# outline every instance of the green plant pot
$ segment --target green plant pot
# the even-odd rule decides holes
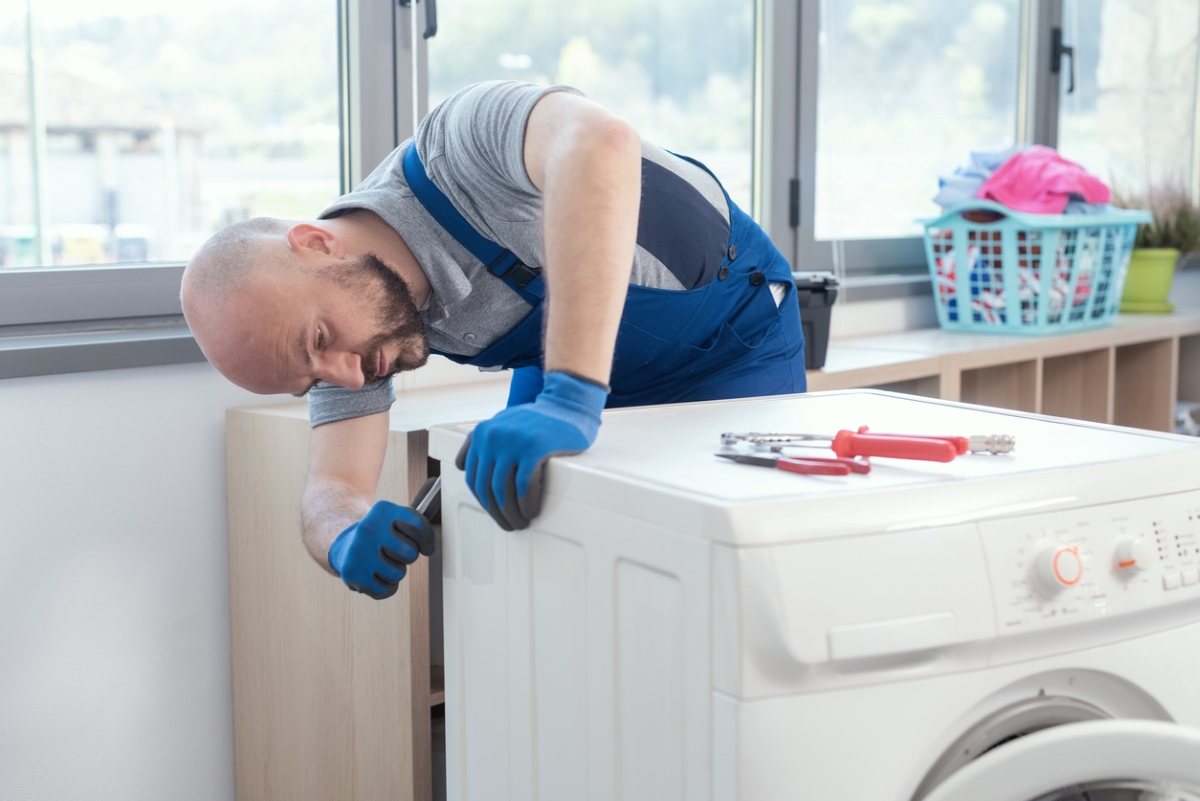
[[[1173,304],[1167,303],[1180,253],[1177,249],[1155,248],[1137,248],[1132,251],[1120,306],[1120,312],[1139,312],[1160,313],[1173,311]]]

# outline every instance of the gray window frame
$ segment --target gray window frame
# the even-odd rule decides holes
[[[186,325],[178,295],[184,264],[177,263],[113,264],[0,270],[0,379],[205,361]],[[397,0],[337,0],[338,37],[341,188],[346,192],[414,130],[413,121],[424,109],[424,94],[415,91],[407,66],[402,79],[395,65],[412,61],[413,16],[424,12],[398,5]]]
[[[778,179],[798,182],[792,191],[799,203],[792,210],[792,221],[797,223],[792,263],[800,270],[827,270],[835,273],[844,287],[838,302],[849,302],[931,294],[922,237],[880,239],[817,240],[814,235],[817,133],[819,0],[791,0],[800,7],[796,38],[799,124],[797,134],[798,169],[792,175]],[[1062,0],[1022,0],[1017,83],[1018,95],[1015,140],[1019,145],[1042,144],[1053,146],[1057,143],[1059,75],[1051,70],[1051,29],[1062,27]]]
[[[843,282],[842,302],[930,293],[921,238],[820,241],[813,237],[815,189],[819,0],[755,0],[756,48],[752,212],[797,270],[833,270]],[[0,378],[200,361],[204,358],[184,325],[178,294],[182,263],[137,265],[109,265],[0,271]],[[340,162],[342,191],[348,191],[403,140],[411,136],[428,107],[427,55],[424,37],[426,0],[338,0]],[[1018,142],[1053,145],[1057,141],[1059,78],[1050,65],[1051,30],[1062,25],[1062,0],[1022,0],[1018,93]]]
[[[752,138],[752,213],[797,270],[828,270],[838,275],[844,288],[838,302],[929,294],[930,288],[922,238],[816,240],[813,234],[815,196],[819,15],[820,0],[755,0],[755,108]],[[1018,83],[1018,128],[1016,139],[1021,144],[1055,144],[1057,136],[1058,76],[1050,71],[1051,28],[1062,26],[1062,0],[1023,0]],[[399,80],[427,91],[427,72],[423,45],[408,63],[397,63]]]

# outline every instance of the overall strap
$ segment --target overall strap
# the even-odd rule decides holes
[[[430,180],[420,159],[414,142],[409,145],[403,157],[403,169],[407,183],[420,203],[441,227],[485,265],[490,273],[500,278],[532,305],[538,305],[542,298],[540,271],[526,265],[510,251],[481,235],[453,205],[447,196]]]
[[[668,151],[669,154],[688,162],[700,168],[714,180],[722,191],[728,203],[732,202],[720,179],[703,163],[696,159],[673,151]]]

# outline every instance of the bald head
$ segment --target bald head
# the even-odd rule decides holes
[[[194,254],[185,271],[183,281],[183,295],[186,315],[189,295],[210,298],[226,297],[246,287],[252,278],[265,270],[283,268],[291,255],[287,240],[287,233],[292,223],[268,217],[261,217],[233,224],[215,234]]]
[[[191,259],[184,273],[181,290],[183,310],[196,341],[210,363],[233,382],[256,393],[303,392],[317,380],[354,388],[400,369],[412,369],[423,364],[429,352],[419,312],[403,279],[368,250],[355,255],[344,236],[356,232],[348,219],[298,223],[260,217],[230,226],[210,238]]]
[[[268,392],[275,385],[262,372],[265,366],[262,344],[257,342],[263,322],[269,319],[273,306],[270,290],[282,275],[299,268],[298,260],[289,245],[287,235],[292,223],[273,218],[261,217],[233,224],[215,234],[193,255],[184,272],[181,289],[182,310],[197,342],[207,359],[222,373],[241,386],[256,392]]]

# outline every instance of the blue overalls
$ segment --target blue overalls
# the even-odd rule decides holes
[[[763,230],[725,195],[731,217],[728,248],[715,279],[691,290],[669,290],[629,285],[617,338],[607,407],[616,407],[796,393],[805,391],[804,344],[796,290],[787,261]],[[542,339],[545,286],[541,273],[521,263],[514,254],[479,234],[428,177],[414,146],[409,144],[402,163],[410,189],[438,224],[534,307],[529,314],[512,329],[473,358],[441,353],[454,361],[480,367],[540,371],[543,353]],[[768,284],[784,284],[787,293],[777,307]]]

